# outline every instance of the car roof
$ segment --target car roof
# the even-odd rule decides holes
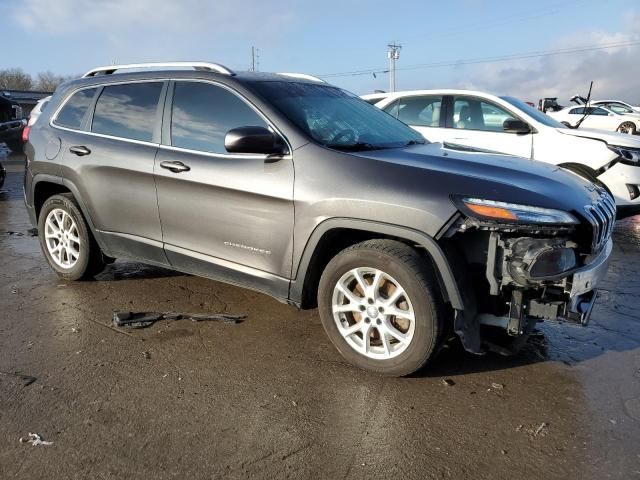
[[[422,90],[410,90],[391,92],[384,94],[373,94],[363,95],[362,98],[368,99],[375,98],[375,95],[381,95],[381,99],[399,98],[407,96],[420,95],[466,95],[484,97],[488,98],[499,99],[500,97],[492,93],[465,89],[426,89]]]
[[[162,69],[104,74],[82,77],[68,81],[61,85],[61,90],[67,90],[72,88],[113,83],[123,83],[147,80],[194,79],[209,79],[228,84],[241,84],[247,82],[285,81],[289,82],[333,86],[318,79],[304,74],[292,73],[246,72],[240,72],[229,74],[206,70]]]

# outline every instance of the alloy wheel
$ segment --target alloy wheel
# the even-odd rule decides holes
[[[339,332],[351,348],[368,358],[384,360],[396,357],[406,350],[413,338],[415,330],[415,314],[410,298],[400,283],[388,274],[376,268],[361,267],[350,270],[339,279],[334,288],[332,299],[332,309],[333,317]]]
[[[65,210],[57,208],[50,211],[45,221],[45,241],[48,252],[55,263],[62,268],[69,269],[74,267],[77,262],[80,255],[80,250],[81,242],[77,226],[74,220]]]

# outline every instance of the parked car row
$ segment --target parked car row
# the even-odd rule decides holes
[[[519,100],[508,96],[498,96],[482,92],[462,90],[423,90],[367,95],[362,97],[420,132],[429,141],[444,142],[513,155],[524,159],[535,160],[560,166],[572,171],[592,181],[604,184],[615,199],[620,217],[640,213],[640,138],[617,133],[585,128],[573,129],[567,127],[554,118],[558,112],[547,115]]]
[[[515,100],[454,91],[385,95],[380,104],[388,113],[339,88],[304,74],[237,73],[221,65],[198,62],[101,67],[59,87],[29,132],[26,147],[25,201],[32,223],[38,227],[42,251],[51,268],[65,280],[89,278],[115,258],[128,258],[256,289],[302,309],[318,307],[324,330],[342,355],[357,366],[387,375],[406,375],[424,366],[449,340],[457,336],[468,351],[479,354],[492,350],[507,354],[518,350],[538,320],[551,319],[587,324],[611,254],[616,202],[607,189],[590,180],[631,165],[623,156],[630,147],[579,135]],[[505,146],[526,158],[488,152]],[[567,163],[579,166],[578,175],[555,165]],[[625,200],[617,181],[612,181],[616,194]]]
[[[16,151],[22,149],[21,134],[25,123],[22,116],[22,110],[18,104],[5,97],[0,94],[0,143],[4,142],[9,149]]]

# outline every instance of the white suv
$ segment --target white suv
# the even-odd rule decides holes
[[[518,99],[506,96],[497,96],[483,92],[463,90],[420,90],[389,93],[382,98],[380,94],[366,95],[361,98],[370,101],[377,97],[375,105],[417,130],[427,139],[434,142],[445,142],[537,160],[562,166],[592,180],[598,180],[606,185],[615,197],[620,217],[640,213],[640,138],[629,135],[594,130],[569,128]]]

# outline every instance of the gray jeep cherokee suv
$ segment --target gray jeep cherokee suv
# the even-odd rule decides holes
[[[458,336],[467,350],[478,354],[493,350],[505,353],[515,350],[538,320],[558,318],[586,324],[596,297],[595,286],[607,269],[616,206],[607,191],[557,167],[449,145],[430,144],[409,127],[350,93],[309,76],[293,74],[235,73],[218,64],[172,64],[123,73],[124,67],[103,67],[59,87],[42,119],[33,126],[26,149],[25,201],[33,224],[38,226],[43,253],[52,269],[65,279],[76,280],[94,275],[115,258],[128,258],[255,289],[302,308],[318,307],[325,331],[342,355],[359,367],[389,375],[406,375],[422,367],[446,341]]]

